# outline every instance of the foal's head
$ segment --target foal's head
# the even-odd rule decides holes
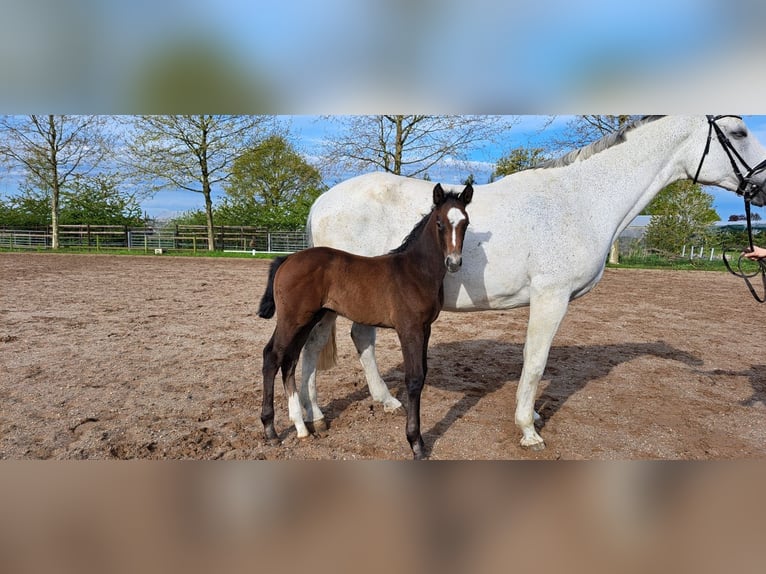
[[[440,243],[443,250],[445,266],[450,273],[458,272],[462,264],[462,255],[463,241],[469,221],[466,207],[471,201],[473,193],[472,187],[469,183],[459,195],[452,193],[446,194],[438,182],[433,189],[433,200],[434,206],[432,215],[435,219]]]

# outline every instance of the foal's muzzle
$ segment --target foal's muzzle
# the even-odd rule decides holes
[[[449,273],[453,273],[458,272],[462,265],[462,256],[458,254],[449,254],[445,259],[445,265]]]

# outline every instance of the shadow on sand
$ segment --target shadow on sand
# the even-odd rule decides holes
[[[429,452],[434,444],[458,419],[464,416],[483,398],[509,383],[517,384],[521,373],[523,345],[487,340],[470,340],[435,344],[428,350],[429,371],[425,384],[462,395],[430,429],[422,431]],[[645,343],[625,343],[608,345],[556,346],[551,348],[543,380],[550,381],[536,402],[536,410],[542,416],[536,425],[543,429],[546,421],[553,417],[572,395],[583,389],[590,381],[606,376],[617,366],[644,356],[651,356],[679,362],[691,367],[700,367],[703,363],[701,358],[661,341]],[[330,420],[334,419],[353,402],[369,397],[368,388],[364,385],[352,393],[332,401],[323,410]],[[407,401],[403,378],[402,363],[381,375],[405,406]],[[759,382],[753,400],[766,401],[763,382],[765,366],[753,373]],[[513,416],[514,404],[509,406],[509,414]]]

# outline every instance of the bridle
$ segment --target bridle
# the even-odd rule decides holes
[[[760,190],[760,187],[752,182],[753,176],[766,169],[766,159],[751,168],[732,144],[717,122],[723,118],[731,117],[742,119],[741,116],[731,115],[707,115],[708,131],[706,145],[693,181],[697,182],[703,163],[710,150],[711,139],[714,131],[718,140],[729,159],[739,183],[735,192],[744,199],[749,246],[747,250],[752,251],[754,247],[752,232],[751,213],[751,201]],[[726,252],[733,249],[724,249],[723,260],[728,271],[744,280],[752,296],[760,303],[766,302],[766,260],[762,259],[755,261],[758,267],[756,271],[749,273],[742,269],[744,254],[741,249],[735,270],[727,258]],[[763,297],[757,293],[750,280],[750,279],[760,274],[763,285]],[[747,171],[743,174],[740,165]]]

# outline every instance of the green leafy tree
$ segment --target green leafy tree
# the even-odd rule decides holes
[[[50,194],[38,190],[22,181],[19,193],[8,198],[0,208],[0,225],[11,228],[22,229],[27,228],[46,227],[50,225],[51,215],[51,203]]]
[[[59,248],[59,217],[61,205],[61,195],[69,180],[79,174],[86,174],[96,169],[111,151],[110,139],[105,128],[108,119],[103,116],[31,115],[27,116],[0,116],[0,157],[7,163],[23,170],[30,185],[46,194],[50,201],[50,224],[52,228],[52,248]]]
[[[533,167],[550,157],[542,147],[520,147],[512,150],[505,156],[500,158],[497,162],[491,178],[493,180]]]
[[[139,202],[134,195],[121,191],[118,186],[119,182],[118,176],[114,174],[101,174],[94,176],[84,176],[74,178],[63,195],[63,204],[61,212],[61,220],[63,224],[136,225],[142,223],[142,214]]]
[[[671,253],[679,253],[684,246],[693,243],[709,243],[712,238],[711,225],[720,219],[713,206],[713,196],[703,190],[701,186],[688,180],[682,180],[674,183],[661,190],[644,211],[653,217],[646,230],[645,240],[648,247]]]
[[[260,136],[262,127],[270,118],[266,116],[176,115],[140,116],[131,120],[132,130],[127,148],[127,162],[134,176],[156,191],[160,189],[177,189],[201,194],[204,199],[209,251],[215,249],[212,190],[229,178],[234,161]]]
[[[244,152],[234,163],[230,177],[224,188],[227,196],[216,210],[219,218],[229,224],[255,224],[272,229],[295,229],[304,227],[312,203],[325,189],[320,172],[302,157],[283,135],[273,134],[257,145]]]

